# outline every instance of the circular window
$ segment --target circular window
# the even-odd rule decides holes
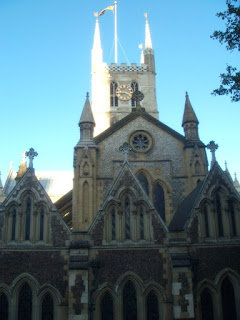
[[[144,131],[138,131],[131,135],[130,139],[130,143],[132,147],[135,151],[141,152],[145,152],[149,151],[152,145],[152,139],[150,135]]]

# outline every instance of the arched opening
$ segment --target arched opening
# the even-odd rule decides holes
[[[16,209],[14,209],[12,215],[12,229],[11,236],[11,240],[13,241],[17,240],[15,239],[16,237],[16,219],[17,215],[16,213]]]
[[[89,186],[87,182],[85,181],[83,185],[83,222],[87,222],[89,218]]]
[[[54,304],[53,299],[50,293],[46,293],[42,301],[41,312],[41,319],[44,320],[53,320],[54,318]]]
[[[148,294],[146,301],[147,319],[148,320],[159,320],[159,309],[158,300],[157,296],[153,290]]]
[[[137,82],[133,82],[131,83],[131,87],[133,91],[133,92],[138,91],[138,83]],[[132,107],[136,107],[136,102],[132,97],[131,102]]]
[[[110,85],[110,106],[113,107],[117,107],[118,105],[118,97],[116,95],[116,90],[118,86],[116,82],[112,82]]]
[[[130,202],[128,197],[126,197],[125,200],[125,237],[127,240],[131,238],[130,221]]]
[[[223,320],[237,320],[236,310],[235,299],[235,295],[233,286],[231,282],[228,277],[223,280],[221,287],[222,302],[222,306]]]
[[[153,191],[153,195],[154,205],[159,214],[163,220],[164,222],[165,220],[165,200],[164,191],[161,185],[160,184],[156,184]]]
[[[108,292],[106,292],[103,296],[101,300],[101,320],[113,320],[114,318],[113,303],[113,299],[110,293]]]
[[[209,237],[210,236],[209,231],[209,223],[208,208],[206,204],[205,203],[203,210],[204,227],[205,231],[205,237]]]
[[[123,319],[126,320],[137,320],[137,299],[136,290],[134,286],[131,281],[127,281],[127,282],[124,287],[123,292]]]
[[[40,226],[39,235],[39,239],[41,242],[44,238],[44,210],[42,206],[40,213],[40,224],[39,228]]]
[[[149,184],[147,179],[145,175],[141,172],[137,175],[137,177],[142,187],[146,193],[148,196],[149,194]]]
[[[2,291],[0,294],[0,319],[3,320],[8,320],[8,300],[6,294],[5,295]]]
[[[143,240],[144,238],[144,211],[142,205],[140,208],[139,222],[140,230],[140,239]]]
[[[26,209],[25,226],[25,240],[30,240],[30,232],[31,216],[31,201],[30,197],[27,198]]]
[[[197,160],[195,163],[195,173],[197,174],[201,173],[201,166],[199,161]]]
[[[214,320],[213,306],[213,302],[212,297],[209,291],[209,289],[204,289],[201,294],[200,296],[201,306],[201,320]]]
[[[32,291],[30,287],[27,283],[24,283],[21,288],[19,292],[18,305],[18,320],[32,320]]]
[[[222,213],[221,202],[219,194],[217,192],[215,201],[216,203],[216,209],[218,225],[218,235],[219,237],[223,237],[224,236],[223,227],[223,220]]]
[[[232,201],[229,204],[230,221],[231,229],[232,236],[237,236],[236,224],[235,215],[234,205]]]
[[[116,240],[116,216],[115,207],[112,207],[111,210],[111,220],[112,236],[112,240]]]

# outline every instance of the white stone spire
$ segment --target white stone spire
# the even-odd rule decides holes
[[[94,37],[92,52],[92,69],[94,69],[94,68],[98,63],[102,63],[103,55],[101,44],[100,33],[98,17],[98,13],[94,14],[96,18],[95,30]]]
[[[145,13],[144,16],[146,18],[145,31],[145,49],[152,49],[152,43],[150,31],[148,20],[147,15],[147,13]]]

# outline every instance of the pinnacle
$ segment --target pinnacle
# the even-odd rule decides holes
[[[79,123],[79,125],[82,123],[86,123],[86,122],[95,124],[95,123],[91,107],[89,99],[89,94],[87,91],[86,98],[84,106]]]
[[[186,92],[186,95],[185,106],[183,118],[182,125],[183,127],[185,123],[190,122],[194,122],[198,124],[199,122],[194,111],[189,98],[188,92]]]

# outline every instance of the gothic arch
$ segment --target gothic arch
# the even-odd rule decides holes
[[[135,174],[137,178],[142,186],[142,187],[148,196],[150,196],[152,193],[152,178],[150,174],[147,169],[143,168],[141,168],[137,170]],[[138,177],[142,175],[146,179],[147,183],[147,187],[148,191],[146,189],[142,183],[144,182],[140,180],[142,179],[138,179],[140,178]]]
[[[94,298],[96,302],[96,311],[95,318],[98,320],[103,320],[101,307],[102,300],[106,294],[108,294],[110,295],[112,299],[113,309],[113,315],[116,315],[117,303],[117,297],[115,292],[111,287],[106,284],[104,284],[104,286],[95,293],[95,297]],[[116,317],[112,318],[115,319],[115,318]]]

